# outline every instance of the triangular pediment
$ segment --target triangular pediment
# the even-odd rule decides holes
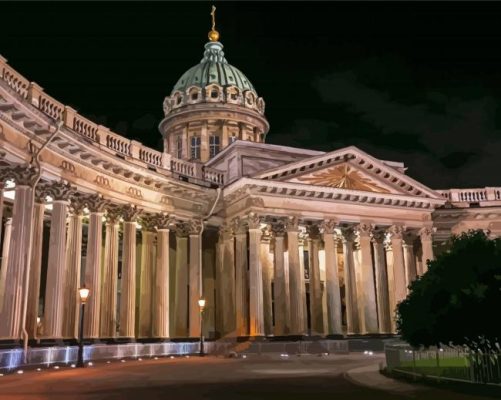
[[[405,169],[402,164],[379,160],[355,147],[351,146],[346,148],[295,162],[260,173],[253,178],[326,187],[360,191],[434,198],[442,198],[439,194],[403,173]]]
[[[364,191],[382,193],[393,193],[395,194],[400,193],[380,180],[375,179],[349,163],[345,162],[338,165],[322,168],[316,171],[307,173],[285,180],[286,182],[306,184],[316,186],[321,186]]]

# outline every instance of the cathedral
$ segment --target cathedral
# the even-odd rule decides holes
[[[427,271],[427,262],[444,250],[449,236],[471,229],[482,229],[497,237],[501,232],[501,187],[435,190],[411,178],[402,162],[378,159],[353,146],[325,152],[265,143],[270,127],[265,114],[265,102],[246,75],[228,62],[214,25],[200,62],[183,73],[163,102],[164,118],[158,123],[164,151],[149,148],[91,121],[47,94],[40,85],[25,78],[0,56],[0,342],[16,344],[24,340],[60,343],[78,338],[81,310],[78,289],[84,286],[90,290],[82,323],[84,339],[98,342],[169,341],[194,339],[202,333],[207,339],[269,337],[294,338],[308,336],[338,338],[354,335],[388,335],[396,332],[394,307],[407,295],[409,283]],[[198,305],[204,298],[205,309]]]

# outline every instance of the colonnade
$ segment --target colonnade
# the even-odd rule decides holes
[[[110,338],[132,339],[137,338],[151,338],[166,339],[171,337],[170,316],[171,310],[170,277],[170,251],[169,236],[172,229],[177,233],[175,288],[180,310],[176,319],[190,324],[176,324],[177,336],[199,336],[199,307],[197,302],[201,294],[201,220],[184,221],[163,213],[147,213],[131,205],[116,205],[96,194],[84,194],[64,182],[39,183],[34,196],[32,190],[34,170],[18,167],[0,170],[2,180],[0,209],[3,215],[3,182],[13,179],[15,183],[12,217],[7,219],[4,227],[0,287],[0,340],[19,340],[25,326],[30,338],[59,340],[77,338],[80,308],[78,288],[84,284],[91,291],[87,301],[84,325],[84,337],[89,339]],[[48,248],[44,294],[40,296],[42,268],[42,249]],[[44,217],[50,225],[49,243],[43,241]],[[190,298],[184,311],[182,306],[185,302],[189,286]],[[43,316],[39,315],[41,296],[43,300]],[[51,211],[47,212],[46,198],[50,199]],[[189,240],[190,257],[188,255],[187,236]],[[140,237],[140,249],[136,237]]]
[[[77,337],[79,316],[78,288],[84,284],[90,289],[84,324],[84,336],[89,339],[112,338],[132,339],[145,338],[197,337],[200,333],[200,314],[198,300],[206,295],[203,285],[202,252],[202,220],[180,220],[171,215],[145,212],[132,205],[113,204],[100,195],[82,193],[64,182],[40,183],[32,194],[34,170],[28,168],[15,167],[1,171],[3,180],[12,179],[16,182],[12,216],[5,223],[0,276],[0,339],[21,339],[24,326],[31,338],[64,339]],[[215,244],[215,270],[209,278],[215,280],[215,326],[208,327],[220,336],[257,336],[383,334],[396,332],[393,316],[396,304],[406,297],[409,283],[426,270],[426,259],[433,259],[431,226],[410,229],[398,224],[389,226],[375,222],[353,223],[342,221],[259,215],[252,213],[227,221],[219,227],[219,240]],[[42,264],[42,249],[48,248],[43,314],[38,325]],[[44,218],[50,215],[49,246],[43,239]],[[0,192],[0,213],[3,213],[3,188]],[[51,211],[46,213],[48,195],[51,200]]]
[[[433,252],[430,227],[406,229],[403,225],[396,224],[391,226],[374,223],[351,223],[334,220],[316,221],[307,219],[300,221],[295,217],[286,218],[269,216],[260,218],[254,213],[250,213],[247,218],[238,218],[221,227],[218,245],[218,273],[216,277],[219,296],[218,301],[224,308],[218,322],[220,332],[227,335],[252,336],[280,336],[301,335],[338,336],[346,334],[389,334],[395,332],[394,310],[397,303],[406,297],[409,283],[426,270],[426,261],[433,259]],[[248,252],[248,259],[242,256]]]

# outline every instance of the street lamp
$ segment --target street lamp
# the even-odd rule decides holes
[[[77,367],[84,367],[83,354],[83,330],[84,320],[85,304],[89,295],[90,290],[84,286],[78,289],[78,291],[81,303],[80,323],[79,330],[79,345],[78,352]]]
[[[199,352],[200,357],[204,356],[204,349],[203,330],[203,312],[205,307],[206,301],[203,297],[198,300],[198,303],[200,311],[200,354]]]

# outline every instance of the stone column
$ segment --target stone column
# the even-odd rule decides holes
[[[218,239],[216,246],[216,254],[215,277],[215,285],[216,293],[215,300],[216,304],[215,311],[215,322],[216,330],[219,336],[224,336],[223,313],[224,308],[223,285],[222,279],[223,273],[223,265],[224,243],[223,237],[226,226],[219,226]]]
[[[11,242],[12,226],[12,218],[7,218],[5,223],[4,234],[4,238],[2,252],[2,262],[0,268],[0,313],[2,310],[2,308],[5,297],[5,287],[7,275],[7,270],[9,250]]]
[[[0,178],[0,238],[2,237],[3,223],[4,203],[4,191],[5,183]],[[0,307],[0,312],[1,310],[1,305]],[[0,301],[1,303],[1,299]]]
[[[395,301],[396,305],[401,301],[406,298],[407,293],[406,282],[405,266],[403,248],[403,236],[404,228],[399,225],[393,225],[389,230],[391,237],[391,244],[393,256],[393,268]]]
[[[246,222],[238,218],[233,221],[233,227],[235,234],[235,304],[236,326],[236,332],[238,336],[246,336],[249,334],[248,325],[248,313],[249,305],[248,300],[247,277],[248,272],[247,253],[247,227]]]
[[[72,193],[70,186],[63,183],[55,183],[50,188],[48,194],[53,198],[49,245],[47,272],[45,301],[44,324],[44,336],[53,339],[59,339],[63,338],[63,324],[65,295],[66,261],[66,221],[69,202],[68,198]]]
[[[344,228],[343,232],[344,273],[345,293],[346,314],[347,328],[347,334],[353,334],[360,333],[360,329],[358,311],[358,302],[356,290],[356,280],[353,250],[355,235],[352,228]]]
[[[310,285],[310,305],[311,327],[312,335],[323,335],[323,321],[322,298],[320,275],[319,259],[320,235],[318,226],[314,225],[308,225],[307,228],[308,236],[310,277],[309,275]]]
[[[373,234],[373,244],[375,265],[377,305],[377,311],[379,332],[384,334],[391,333],[391,317],[390,310],[389,291],[387,269],[384,244],[385,236],[384,231],[375,231]]]
[[[327,220],[322,224],[325,255],[326,281],[327,303],[328,329],[327,335],[343,335],[342,324],[342,313],[339,278],[338,274],[337,251],[337,232],[336,234],[337,221],[333,220]]]
[[[202,242],[202,235],[203,222],[200,220],[190,220],[189,225],[189,250],[190,254],[189,261],[189,336],[195,338],[200,336],[200,311],[198,301],[202,296],[201,278],[202,274],[201,270]]]
[[[222,252],[223,262],[222,287],[223,301],[224,301],[222,310],[223,314],[223,320],[224,330],[226,334],[231,334],[231,336],[235,336],[235,272],[234,246],[234,236],[231,228],[229,227],[223,231],[223,254]]]
[[[143,338],[147,338],[152,336],[152,306],[155,270],[154,270],[156,262],[155,253],[155,240],[156,234],[155,232],[154,221],[151,215],[147,215],[142,218],[140,222],[142,239],[141,244],[141,257],[139,291],[139,306],[138,337]]]
[[[38,322],[37,322],[39,306],[40,282],[42,256],[43,236],[44,212],[45,206],[43,202],[42,196],[36,196],[34,205],[33,226],[30,275],[29,282],[29,286],[26,323],[28,335],[31,339],[37,337]]]
[[[273,233],[274,245],[274,288],[273,292],[274,302],[274,317],[275,321],[274,328],[274,336],[283,336],[288,334],[287,308],[288,300],[286,294],[286,282],[284,260],[284,243],[285,227],[283,222],[277,222],[272,224],[271,228]]]
[[[117,323],[117,298],[118,276],[119,235],[119,219],[120,217],[119,210],[115,208],[108,208],[106,215],[105,238],[104,256],[102,280],[101,313],[100,336],[104,338],[112,338],[116,337]]]
[[[183,222],[178,222],[176,226],[176,265],[175,300],[175,336],[180,337],[188,337],[188,247],[189,225]]]
[[[63,336],[69,338],[78,338],[79,331],[80,309],[80,299],[78,291],[81,285],[81,271],[82,249],[82,226],[83,210],[85,206],[82,197],[74,195],[71,200],[71,213],[69,220],[67,237],[66,260],[67,270],[65,288],[65,312]]]
[[[298,219],[296,217],[288,218],[286,225],[287,235],[287,241],[289,268],[290,318],[290,334],[295,335],[304,335],[306,326],[304,310],[305,310],[306,297],[304,281],[304,271],[300,262],[299,245],[299,241],[298,237],[299,233]]]
[[[362,223],[358,226],[361,255],[361,265],[362,285],[363,289],[361,295],[363,310],[364,333],[374,334],[378,332],[377,312],[374,279],[374,275],[371,245],[371,235],[373,227],[372,225],[366,223]]]
[[[433,261],[434,259],[432,239],[433,228],[429,227],[423,227],[419,232],[422,248],[422,271],[421,269],[420,274],[426,273],[428,269],[428,261]]]
[[[13,177],[16,183],[12,222],[12,228],[8,259],[5,271],[6,275],[3,307],[0,314],[0,339],[17,339],[21,337],[22,323],[22,310],[24,298],[24,274],[29,271],[31,262],[28,258],[29,243],[32,226],[33,200],[31,186],[36,175],[36,168],[28,168],[20,166],[11,168],[7,167],[0,169],[0,176],[5,180]]]
[[[122,209],[122,215],[124,220],[123,225],[123,241],[122,260],[121,283],[120,310],[119,333],[121,337],[131,339],[135,337],[135,316],[136,292],[136,220],[141,211],[133,206],[127,206]]]
[[[413,244],[415,237],[412,233],[408,232],[404,235],[403,250],[404,256],[405,270],[406,286],[408,287],[415,279],[417,275],[415,255],[414,254],[414,248]]]
[[[166,339],[170,337],[170,327],[169,323],[170,313],[170,298],[169,287],[170,283],[169,278],[170,274],[169,253],[169,236],[170,232],[169,228],[175,218],[165,214],[157,214],[157,257],[155,287],[155,293],[153,321],[153,337]]]
[[[261,238],[262,233],[260,229],[260,217],[254,213],[250,213],[248,216],[249,240],[249,332],[250,336],[257,337],[265,335],[264,318],[264,305],[263,282],[263,274],[260,254]]]
[[[87,206],[90,212],[89,221],[85,270],[85,286],[90,289],[89,297],[86,304],[84,323],[84,337],[94,339],[99,337],[99,331],[101,304],[101,283],[102,241],[102,233],[104,209],[107,203],[100,195],[90,195],[86,200]]]
[[[272,299],[271,286],[273,278],[273,256],[271,252],[271,235],[269,230],[266,228],[261,231],[260,258],[263,275],[263,303],[264,325],[264,329],[265,335],[273,335],[272,304]]]

